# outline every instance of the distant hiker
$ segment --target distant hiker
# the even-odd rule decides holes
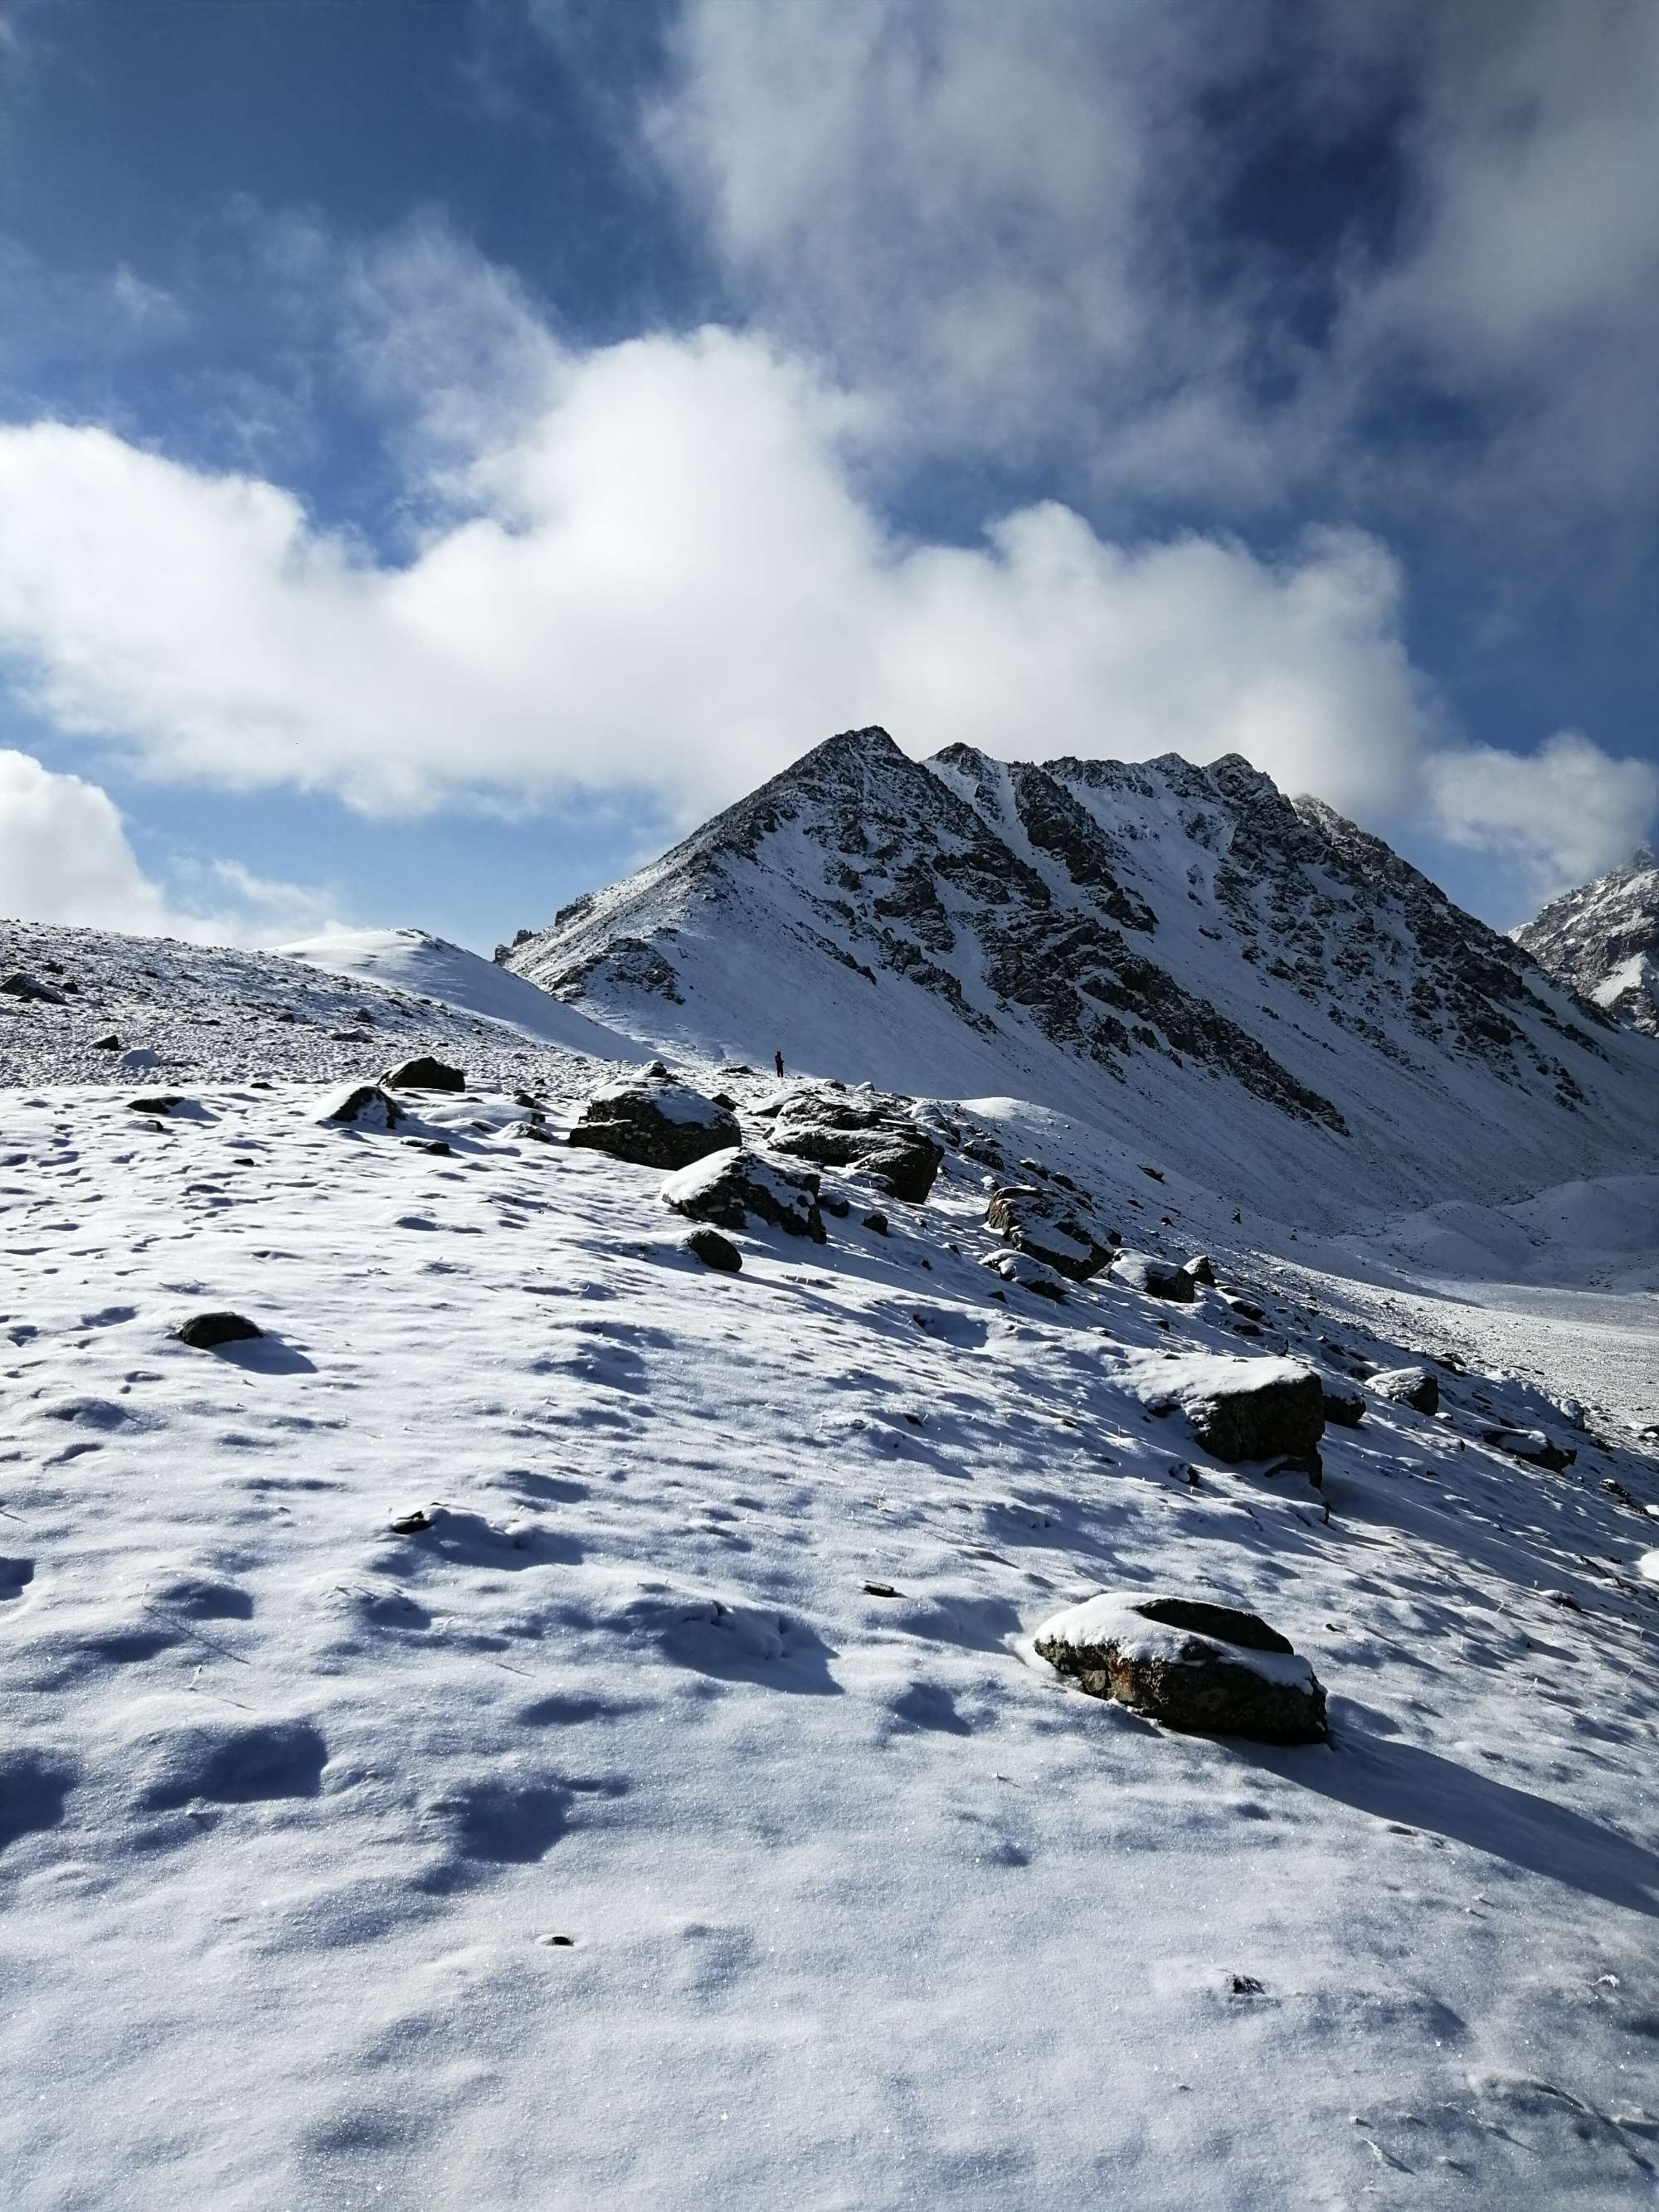
[[[781,1050],[775,1050],[774,1054],[775,1074],[780,1079],[783,1078],[785,1073],[784,1063]]]

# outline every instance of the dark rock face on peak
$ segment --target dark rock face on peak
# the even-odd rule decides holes
[[[1635,1086],[1628,1067],[1609,1079],[1608,1025],[1379,842],[1316,800],[1291,801],[1244,759],[1001,763],[961,744],[919,763],[877,727],[832,737],[631,878],[573,902],[507,956],[510,968],[627,1032],[763,1066],[779,1052],[788,1065],[923,1097],[1018,1096],[1115,1127],[1211,1187],[1226,1160],[1283,1155],[1276,1201],[1288,1208],[1323,1190],[1416,1205],[1451,1194],[1491,1196],[1583,1171],[1629,1113],[1600,1091]]]
[[[1548,903],[1534,921],[1514,932],[1515,941],[1549,971],[1606,1015],[1651,1036],[1659,1037],[1659,855],[1644,844],[1622,866]]]

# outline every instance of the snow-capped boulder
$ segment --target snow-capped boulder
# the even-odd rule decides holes
[[[453,1092],[465,1091],[466,1084],[465,1072],[428,1055],[421,1055],[407,1060],[382,1077],[383,1085],[397,1088],[432,1090]]]
[[[1083,1209],[1034,1184],[1006,1185],[994,1191],[988,1204],[986,1222],[1015,1249],[1073,1281],[1085,1281],[1100,1272],[1112,1258],[1112,1246],[1097,1236],[1091,1224],[1083,1218]]]
[[[738,1147],[711,1153],[667,1178],[661,1189],[662,1202],[690,1218],[742,1231],[750,1218],[820,1243],[827,1240],[817,1202],[817,1177],[811,1173],[790,1171]]]
[[[881,1097],[811,1091],[793,1093],[775,1110],[771,1145],[775,1152],[830,1165],[854,1168],[892,1196],[907,1203],[921,1204],[928,1196],[944,1157],[943,1146],[902,1110],[899,1102]]]
[[[1066,1295],[1066,1281],[1056,1270],[1028,1251],[1009,1250],[988,1254],[980,1263],[1004,1280],[1057,1303],[1063,1302]]]
[[[1370,1378],[1370,1388],[1376,1395],[1390,1401],[1405,1405],[1430,1416],[1439,1411],[1439,1389],[1437,1378],[1426,1368],[1415,1365],[1381,1371]]]
[[[1037,1631],[1036,1651],[1091,1695],[1117,1701],[1181,1732],[1238,1735],[1275,1743],[1312,1743],[1326,1737],[1326,1693],[1310,1667],[1288,1640],[1251,1612],[1174,1595],[1103,1592],[1053,1617]]]
[[[1179,1265],[1154,1255],[1121,1249],[1110,1255],[1112,1281],[1151,1297],[1189,1304],[1196,1300],[1196,1288],[1193,1276]]]
[[[1322,1378],[1300,1361],[1280,1358],[1237,1358],[1223,1354],[1193,1353],[1148,1364],[1139,1371],[1136,1391],[1149,1411],[1178,1409],[1188,1418],[1198,1442],[1217,1457],[1231,1462],[1262,1460],[1285,1455],[1310,1460],[1309,1472],[1317,1474],[1316,1450],[1325,1424]]]
[[[741,1130],[735,1115],[687,1085],[664,1075],[621,1081],[603,1086],[591,1095],[568,1139],[572,1146],[598,1150],[629,1163],[673,1170],[741,1145]]]
[[[1200,1254],[1190,1258],[1183,1263],[1183,1269],[1195,1284],[1214,1288],[1216,1280],[1212,1261],[1207,1255]]]
[[[1561,1472],[1576,1462],[1577,1449],[1559,1445],[1541,1430],[1529,1429],[1523,1430],[1499,1427],[1481,1431],[1481,1441],[1486,1445],[1551,1472]]]
[[[319,1119],[325,1122],[383,1131],[392,1129],[405,1119],[404,1110],[386,1092],[374,1084],[356,1084],[334,1091],[325,1102]]]

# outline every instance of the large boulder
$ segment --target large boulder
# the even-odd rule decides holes
[[[710,1154],[667,1178],[661,1189],[663,1203],[690,1218],[741,1231],[751,1218],[820,1243],[827,1239],[817,1201],[818,1179],[815,1174],[793,1172],[738,1147]]]
[[[1066,1296],[1066,1282],[1054,1269],[1027,1251],[1007,1250],[991,1253],[979,1262],[1005,1281],[1057,1303],[1062,1303]]]
[[[1191,1353],[1142,1370],[1138,1393],[1149,1410],[1164,1411],[1177,1407],[1188,1418],[1198,1442],[1218,1458],[1231,1462],[1258,1461],[1285,1455],[1308,1461],[1310,1473],[1317,1473],[1316,1450],[1325,1424],[1323,1385],[1318,1373],[1297,1360],[1279,1358],[1237,1358],[1225,1354]]]
[[[1013,1184],[994,1189],[988,1204],[986,1221],[1007,1243],[1073,1281],[1085,1281],[1100,1272],[1112,1258],[1112,1244],[1097,1236],[1083,1207],[1054,1192],[1030,1184]]]
[[[382,1077],[382,1085],[398,1088],[432,1090],[460,1093],[466,1089],[465,1072],[428,1055],[421,1055],[405,1061]]]
[[[832,1166],[853,1168],[891,1196],[906,1203],[921,1204],[928,1197],[944,1157],[943,1147],[904,1111],[900,1102],[876,1094],[823,1091],[794,1092],[776,1108],[770,1145],[773,1152]]]
[[[0,993],[26,1001],[57,1005],[66,1003],[64,993],[27,971],[15,971],[0,980]]]
[[[1291,1643],[1254,1613],[1204,1601],[1165,1595],[1104,1592],[1050,1619],[1036,1632],[1035,1650],[1090,1694],[1123,1704],[1176,1731],[1239,1735],[1272,1743],[1293,1744],[1322,1741],[1327,1734],[1325,1692],[1307,1661],[1296,1654]]]
[[[1486,1445],[1550,1472],[1561,1472],[1576,1462],[1576,1449],[1559,1445],[1541,1430],[1498,1427],[1481,1431],[1481,1441]]]
[[[1111,1255],[1111,1281],[1151,1297],[1176,1303],[1194,1304],[1197,1293],[1194,1277],[1182,1266],[1152,1255],[1120,1249]]]
[[[1437,1413],[1439,1405],[1439,1388],[1437,1379],[1431,1371],[1419,1364],[1376,1373],[1369,1379],[1371,1391],[1390,1401],[1403,1404],[1430,1416]]]
[[[383,1090],[374,1084],[355,1084],[332,1092],[325,1102],[319,1119],[325,1123],[352,1126],[365,1129],[390,1130],[406,1119],[404,1109]]]
[[[1320,1376],[1325,1419],[1328,1425],[1354,1428],[1363,1421],[1367,1407],[1363,1391],[1354,1383],[1324,1373]]]
[[[659,1169],[677,1170],[741,1145],[741,1129],[734,1115],[690,1086],[670,1077],[648,1073],[603,1086],[591,1095],[568,1139],[572,1146],[599,1150],[623,1161]]]

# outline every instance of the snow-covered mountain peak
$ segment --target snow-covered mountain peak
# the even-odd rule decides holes
[[[626,882],[574,902],[506,955],[511,969],[624,1033],[720,1058],[769,1059],[915,1093],[1020,1096],[1159,1148],[1212,1187],[1224,1176],[1288,1212],[1326,1201],[1421,1204],[1455,1194],[1496,1199],[1571,1173],[1604,1171],[1653,1119],[1650,1058],[1389,848],[1316,799],[1291,800],[1244,758],[1004,762],[963,744],[915,762],[881,729],[832,737]]]
[[[1644,842],[1620,866],[1548,903],[1534,921],[1514,932],[1514,938],[1547,969],[1613,1018],[1651,1036],[1659,1036],[1659,856]]]

